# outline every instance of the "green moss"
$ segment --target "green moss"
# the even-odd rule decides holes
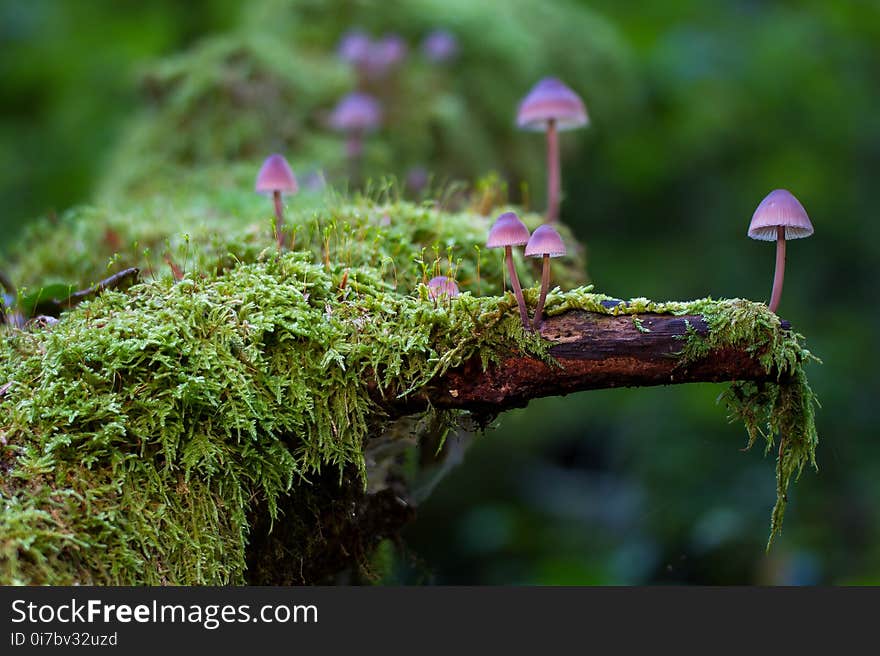
[[[168,248],[189,273],[176,285],[156,256],[133,247],[115,253],[114,263],[137,264],[155,276],[123,293],[110,291],[66,314],[51,331],[11,333],[3,345],[2,374],[14,383],[3,399],[4,458],[10,470],[4,481],[3,580],[12,582],[199,583],[242,582],[244,574],[249,510],[260,501],[275,518],[278,500],[327,471],[353,471],[366,483],[363,447],[370,433],[381,433],[385,420],[369,396],[371,380],[392,397],[417,389],[433,377],[478,353],[487,362],[516,346],[540,354],[543,344],[519,330],[512,296],[476,296],[501,290],[501,255],[476,249],[488,230],[489,218],[403,204],[375,204],[365,200],[356,205],[337,204],[322,213],[301,213],[289,218],[299,252],[277,255],[265,226],[233,235],[241,224],[231,218],[220,233],[203,224]],[[17,276],[32,280],[48,276],[85,281],[104,273],[78,248],[58,249],[65,257],[47,257],[61,243],[88,245],[111,229],[118,232],[115,242],[157,243],[171,226],[148,203],[139,222],[87,208],[34,228],[18,249]],[[439,271],[456,274],[465,293],[453,302],[432,303],[422,282]],[[36,530],[24,541],[23,526]]]
[[[788,373],[789,378],[785,382],[759,384],[747,382],[734,382],[722,396],[730,410],[732,418],[740,420],[745,424],[749,435],[749,448],[760,436],[765,439],[767,453],[773,448],[775,440],[779,440],[777,460],[777,501],[772,513],[768,550],[781,527],[788,498],[787,491],[793,477],[798,477],[807,463],[817,469],[815,450],[818,443],[814,414],[818,402],[807,381],[804,371],[799,367]]]
[[[500,253],[481,249],[491,218],[467,212],[451,213],[385,198],[347,201],[332,197],[295,199],[288,223],[297,251],[278,255],[270,234],[268,201],[249,192],[219,185],[210,204],[195,181],[185,196],[151,200],[121,215],[112,209],[83,208],[33,228],[13,251],[15,277],[32,285],[51,278],[83,285],[106,273],[106,263],[141,266],[146,280],[124,292],[109,291],[65,314],[51,330],[28,332],[9,330],[0,348],[0,376],[13,383],[0,401],[4,511],[0,524],[0,580],[9,583],[242,583],[248,571],[248,544],[272,531],[285,536],[283,552],[292,563],[327,560],[329,536],[358,536],[357,560],[367,564],[373,545],[363,531],[344,522],[328,524],[340,504],[363,504],[369,476],[364,448],[375,438],[394,441],[402,433],[436,446],[458,415],[440,412],[396,430],[375,404],[371,383],[391,398],[417,391],[432,378],[476,355],[487,365],[515,349],[544,358],[546,345],[535,334],[522,332],[512,294],[501,295],[503,270]],[[811,356],[763,305],[742,300],[657,303],[642,299],[614,305],[587,286],[551,291],[545,307],[550,315],[574,308],[614,314],[666,313],[704,315],[709,333],[691,332],[681,345],[686,361],[726,346],[746,348],[779,373],[779,381],[761,386],[734,384],[726,397],[754,439],[781,440],[778,499],[771,534],[780,530],[788,482],[814,455],[813,398],[802,369]],[[455,275],[464,293],[453,301],[431,302],[423,282],[438,273]],[[537,300],[537,274],[518,260],[530,304]],[[178,284],[160,261],[165,250],[188,272]],[[576,267],[554,269],[559,280],[577,281]],[[269,564],[252,562],[250,570],[266,573]],[[332,571],[335,561],[323,563],[320,572]]]

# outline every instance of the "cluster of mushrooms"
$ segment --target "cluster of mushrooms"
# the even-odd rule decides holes
[[[566,255],[565,244],[553,224],[558,220],[561,184],[558,132],[586,126],[589,120],[583,100],[557,78],[549,77],[539,81],[520,103],[516,123],[521,129],[546,132],[547,145],[547,206],[544,223],[532,233],[514,212],[506,212],[497,217],[488,234],[487,248],[504,248],[504,256],[524,330],[539,329],[543,319],[543,309],[550,283],[549,259]],[[749,238],[777,242],[776,266],[769,309],[776,313],[781,297],[784,276],[786,240],[812,236],[813,226],[801,203],[788,190],[776,189],[766,196],[754,212],[748,232]],[[344,98],[331,117],[331,123],[349,134],[347,149],[350,157],[359,156],[363,131],[377,127],[381,115],[378,103],[366,94],[356,92]],[[257,176],[256,192],[273,195],[275,214],[274,228],[279,251],[284,245],[281,195],[296,193],[298,186],[292,170],[282,155],[275,154],[267,158]],[[342,40],[341,52],[364,71],[364,76],[375,75],[374,48],[385,53],[384,66],[390,61],[397,62],[406,50],[400,42],[372,44],[364,35],[351,34]],[[513,260],[513,247],[525,246],[524,256],[543,258],[540,294],[531,322]],[[426,285],[432,299],[457,297],[459,291],[456,282],[447,276],[436,276]],[[426,42],[437,41],[433,46],[446,57],[452,57],[457,47],[450,34],[437,32],[430,35]]]
[[[566,248],[561,237],[552,225],[558,220],[561,184],[560,161],[558,142],[558,132],[585,126],[589,121],[584,103],[578,95],[557,78],[549,77],[539,81],[520,103],[516,123],[521,129],[545,132],[547,141],[547,193],[548,205],[545,216],[545,223],[537,228],[533,235],[514,212],[507,212],[499,216],[490,230],[487,241],[487,248],[504,248],[506,262],[524,330],[540,328],[550,278],[549,259],[566,255]],[[524,255],[528,257],[539,257],[543,258],[540,295],[531,324],[511,252],[514,246],[525,246]]]
[[[343,35],[337,49],[338,58],[351,67],[357,81],[357,90],[345,95],[337,104],[328,117],[327,123],[331,129],[345,135],[345,153],[351,179],[356,179],[365,135],[375,131],[381,126],[383,115],[382,103],[377,96],[388,90],[385,82],[405,61],[409,50],[406,41],[398,34],[389,34],[375,40],[362,30],[354,29]],[[422,56],[430,63],[440,65],[452,61],[458,54],[458,42],[454,34],[446,30],[436,29],[426,35],[421,44]]]

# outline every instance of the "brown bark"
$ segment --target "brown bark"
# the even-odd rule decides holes
[[[525,406],[531,399],[593,389],[744,380],[770,380],[774,374],[765,370],[754,356],[744,349],[728,348],[717,350],[696,361],[686,362],[681,355],[688,324],[700,334],[708,334],[707,324],[701,316],[677,316],[654,314],[637,315],[644,330],[639,330],[631,315],[616,316],[580,311],[570,311],[545,320],[540,330],[543,337],[553,343],[548,352],[557,362],[548,363],[531,356],[514,354],[484,371],[477,357],[404,400],[380,399],[392,414],[399,415],[417,411],[429,404],[441,408],[455,408],[494,413],[510,408]]]

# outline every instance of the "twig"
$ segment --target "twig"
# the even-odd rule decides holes
[[[139,269],[132,267],[119,272],[86,289],[74,292],[64,299],[40,299],[35,305],[32,312],[33,315],[47,315],[53,317],[59,316],[62,311],[72,308],[82,302],[95,297],[109,289],[125,289],[136,283],[139,275]]]

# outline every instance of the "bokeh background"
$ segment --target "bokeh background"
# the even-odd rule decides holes
[[[26,222],[85,202],[117,202],[156,191],[176,170],[258,160],[269,150],[292,152],[297,170],[320,172],[332,185],[346,186],[339,138],[325,126],[335,101],[360,82],[335,51],[342,35],[356,27],[374,39],[400,34],[409,50],[396,72],[363,83],[386,105],[385,123],[366,145],[366,175],[429,176],[435,183],[497,179],[513,201],[543,205],[543,146],[540,136],[514,130],[516,102],[540,76],[557,74],[585,98],[593,124],[587,129],[563,134],[563,218],[587,246],[589,276],[603,292],[625,298],[767,297],[772,279],[773,247],[744,236],[752,211],[770,189],[786,187],[801,199],[816,227],[815,237],[790,244],[781,314],[807,336],[810,349],[825,361],[807,372],[820,399],[818,472],[806,471],[792,490],[783,533],[768,554],[764,550],[775,493],[774,461],[757,447],[746,453],[744,428],[726,422],[717,385],[593,392],[541,400],[501,417],[494,429],[462,444],[462,457],[420,507],[418,519],[386,555],[386,583],[561,584],[880,584],[880,441],[876,424],[880,316],[876,291],[880,266],[880,222],[874,198],[880,163],[880,7],[875,0],[773,2],[676,0],[490,1],[195,0],[188,2],[1,0],[0,5],[0,234],[7,253]],[[442,27],[457,38],[456,56],[433,63],[419,50],[426,33]]]

